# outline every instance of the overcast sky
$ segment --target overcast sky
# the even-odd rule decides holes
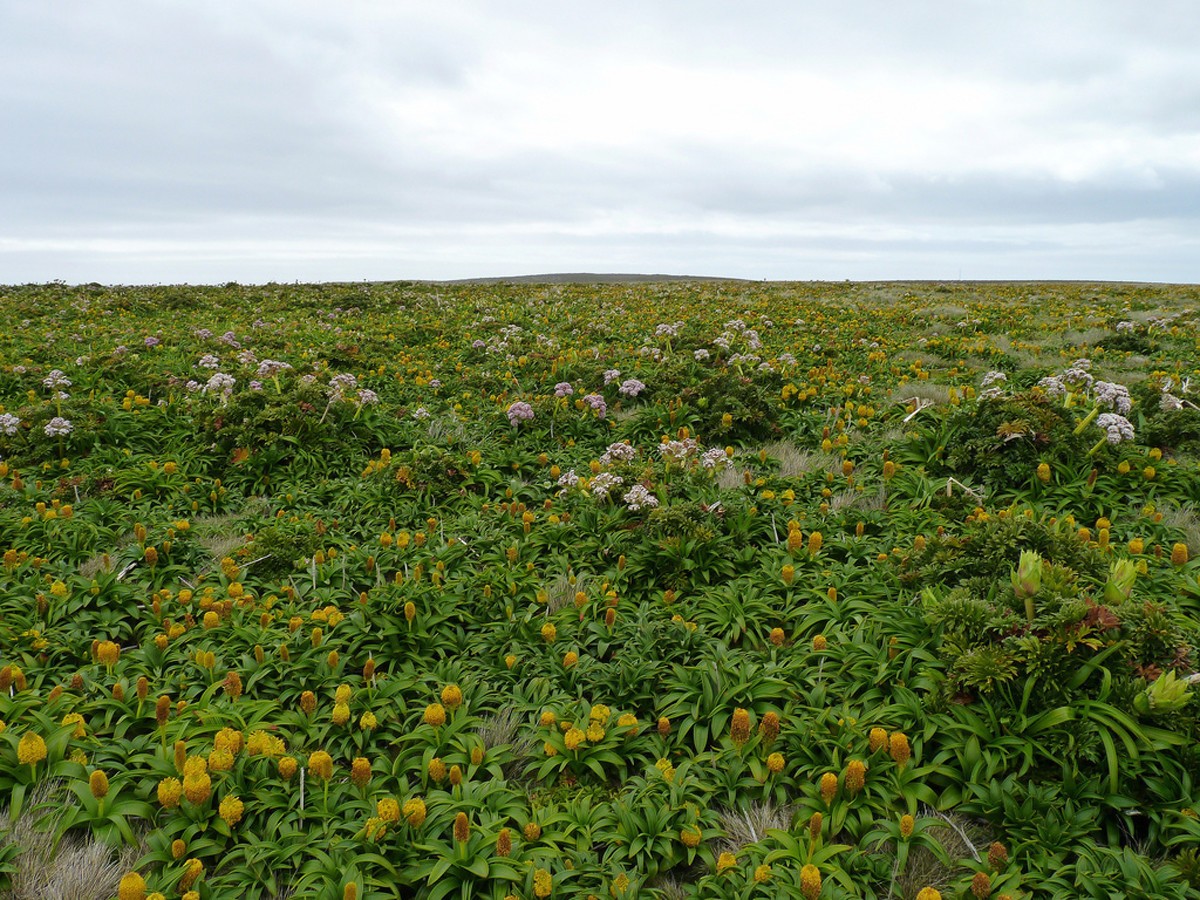
[[[876,2],[607,0],[603,3],[425,0],[0,0],[0,282],[178,283],[450,278],[571,271],[700,274],[764,279],[1049,278],[1200,282],[1200,11],[1193,0]]]

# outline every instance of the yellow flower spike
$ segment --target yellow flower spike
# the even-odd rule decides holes
[[[903,770],[911,756],[911,751],[907,737],[904,733],[896,731],[889,736],[889,752],[892,758],[896,763],[899,769]]]
[[[461,689],[455,684],[449,684],[441,691],[441,700],[446,709],[452,711],[456,710],[463,703],[463,695]]]
[[[817,900],[821,891],[822,885],[822,877],[818,867],[811,864],[806,864],[801,871],[801,894],[808,900]]]
[[[93,797],[99,800],[103,800],[107,795],[109,791],[109,783],[106,773],[101,770],[97,769],[90,774],[89,781],[89,790]]]
[[[750,716],[748,711],[743,708],[737,708],[734,713],[731,721],[730,738],[735,747],[739,749],[749,740],[750,732]]]
[[[454,839],[457,843],[464,844],[468,841],[470,832],[470,826],[468,818],[465,812],[458,812],[455,819],[453,827],[453,835]]]
[[[20,740],[18,747],[18,763],[30,766],[34,774],[37,763],[45,759],[47,754],[47,750],[45,742],[41,736],[33,732],[27,732]]]
[[[1171,564],[1177,567],[1182,566],[1187,563],[1189,556],[1188,549],[1185,543],[1174,543],[1170,558]]]
[[[160,804],[164,809],[175,809],[179,804],[183,790],[180,781],[172,776],[161,780],[157,789],[157,797]]]
[[[900,821],[900,833],[902,838],[906,839],[912,836],[915,823],[913,818],[911,815],[905,814]]]
[[[244,811],[244,803],[235,795],[232,794],[225,797],[221,802],[219,806],[219,815],[231,829],[236,826],[241,819]]]
[[[888,735],[885,729],[878,727],[873,727],[869,733],[869,752],[874,753],[889,744]]]
[[[402,814],[406,822],[411,826],[418,829],[426,819],[426,806],[424,802],[421,798],[410,798],[403,806]]]
[[[838,790],[838,778],[836,774],[831,772],[825,772],[820,779],[820,793],[823,801],[829,806],[836,797]]]
[[[866,766],[861,760],[851,760],[847,765],[844,781],[847,790],[852,796],[863,788],[865,784],[865,778]]]
[[[534,893],[537,898],[544,898],[549,897],[553,889],[553,883],[551,873],[547,870],[543,868],[536,868],[533,879]]]
[[[770,865],[764,863],[758,866],[755,870],[753,876],[754,882],[760,884],[771,880],[773,873]]]

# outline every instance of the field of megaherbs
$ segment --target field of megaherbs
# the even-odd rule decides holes
[[[202,287],[0,287],[0,894],[17,898],[722,898],[1200,898],[1199,565],[1200,545],[1200,289],[1074,284],[775,284],[674,282],[636,285],[289,285]]]

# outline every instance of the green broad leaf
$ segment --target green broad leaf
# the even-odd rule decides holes
[[[431,886],[438,882],[446,872],[450,869],[453,864],[452,860],[441,856],[434,864],[427,878],[426,883]]]

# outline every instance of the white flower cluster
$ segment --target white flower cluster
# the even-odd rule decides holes
[[[645,508],[653,508],[659,505],[658,499],[642,484],[636,484],[622,497],[629,510],[634,511],[638,511]]]
[[[621,477],[608,472],[602,472],[593,478],[590,484],[591,491],[594,496],[601,499],[606,498],[613,489],[623,485],[624,481]]]
[[[260,361],[257,371],[257,375],[261,378],[274,377],[286,371],[292,371],[293,367],[289,363],[268,359]]]
[[[206,394],[210,393],[221,394],[223,400],[227,400],[232,394],[236,379],[228,374],[218,372],[211,376],[202,391]]]
[[[729,463],[731,458],[724,448],[714,447],[702,454],[700,461],[701,466],[707,470],[718,472],[724,469]]]
[[[620,394],[634,398],[647,387],[641,380],[633,379],[627,379],[621,385],[618,390]]]
[[[73,430],[73,425],[71,421],[61,417],[56,416],[49,421],[44,428],[45,435],[52,437],[69,435]]]
[[[214,370],[220,367],[220,360],[216,355],[210,354],[205,354],[197,363],[197,368],[212,369]]]
[[[16,435],[20,424],[20,418],[10,413],[6,412],[0,415],[0,432],[8,436]]]
[[[1003,371],[993,370],[985,374],[981,383],[981,388],[986,389],[995,385],[1008,382],[1007,376]]]
[[[528,403],[521,401],[515,401],[508,409],[506,414],[512,426],[516,428],[523,421],[533,420],[534,416],[534,410]]]
[[[1128,414],[1132,408],[1132,401],[1128,388],[1120,384],[1101,381],[1095,381],[1093,385],[1093,397],[1097,403],[1114,410],[1123,415]]]
[[[659,443],[658,449],[660,454],[663,458],[682,462],[696,453],[698,446],[695,440],[690,438],[682,441],[674,440]]]
[[[606,467],[611,466],[615,463],[626,463],[635,459],[637,452],[636,448],[624,442],[610,444],[605,452],[599,459],[600,464]]]
[[[614,369],[604,371],[604,384],[607,385],[619,379],[621,375],[620,370]]]
[[[330,381],[328,386],[331,400],[335,402],[344,400],[348,392],[353,391],[357,389],[357,380],[355,376],[349,373],[345,373],[334,376]]]
[[[51,371],[43,381],[45,387],[52,390],[56,390],[67,387],[72,386],[72,381],[66,377],[61,370],[56,369]]]
[[[1124,441],[1132,441],[1134,437],[1134,430],[1132,424],[1123,416],[1111,413],[1099,414],[1095,424],[1106,432],[1106,439],[1109,444],[1118,444]]]

